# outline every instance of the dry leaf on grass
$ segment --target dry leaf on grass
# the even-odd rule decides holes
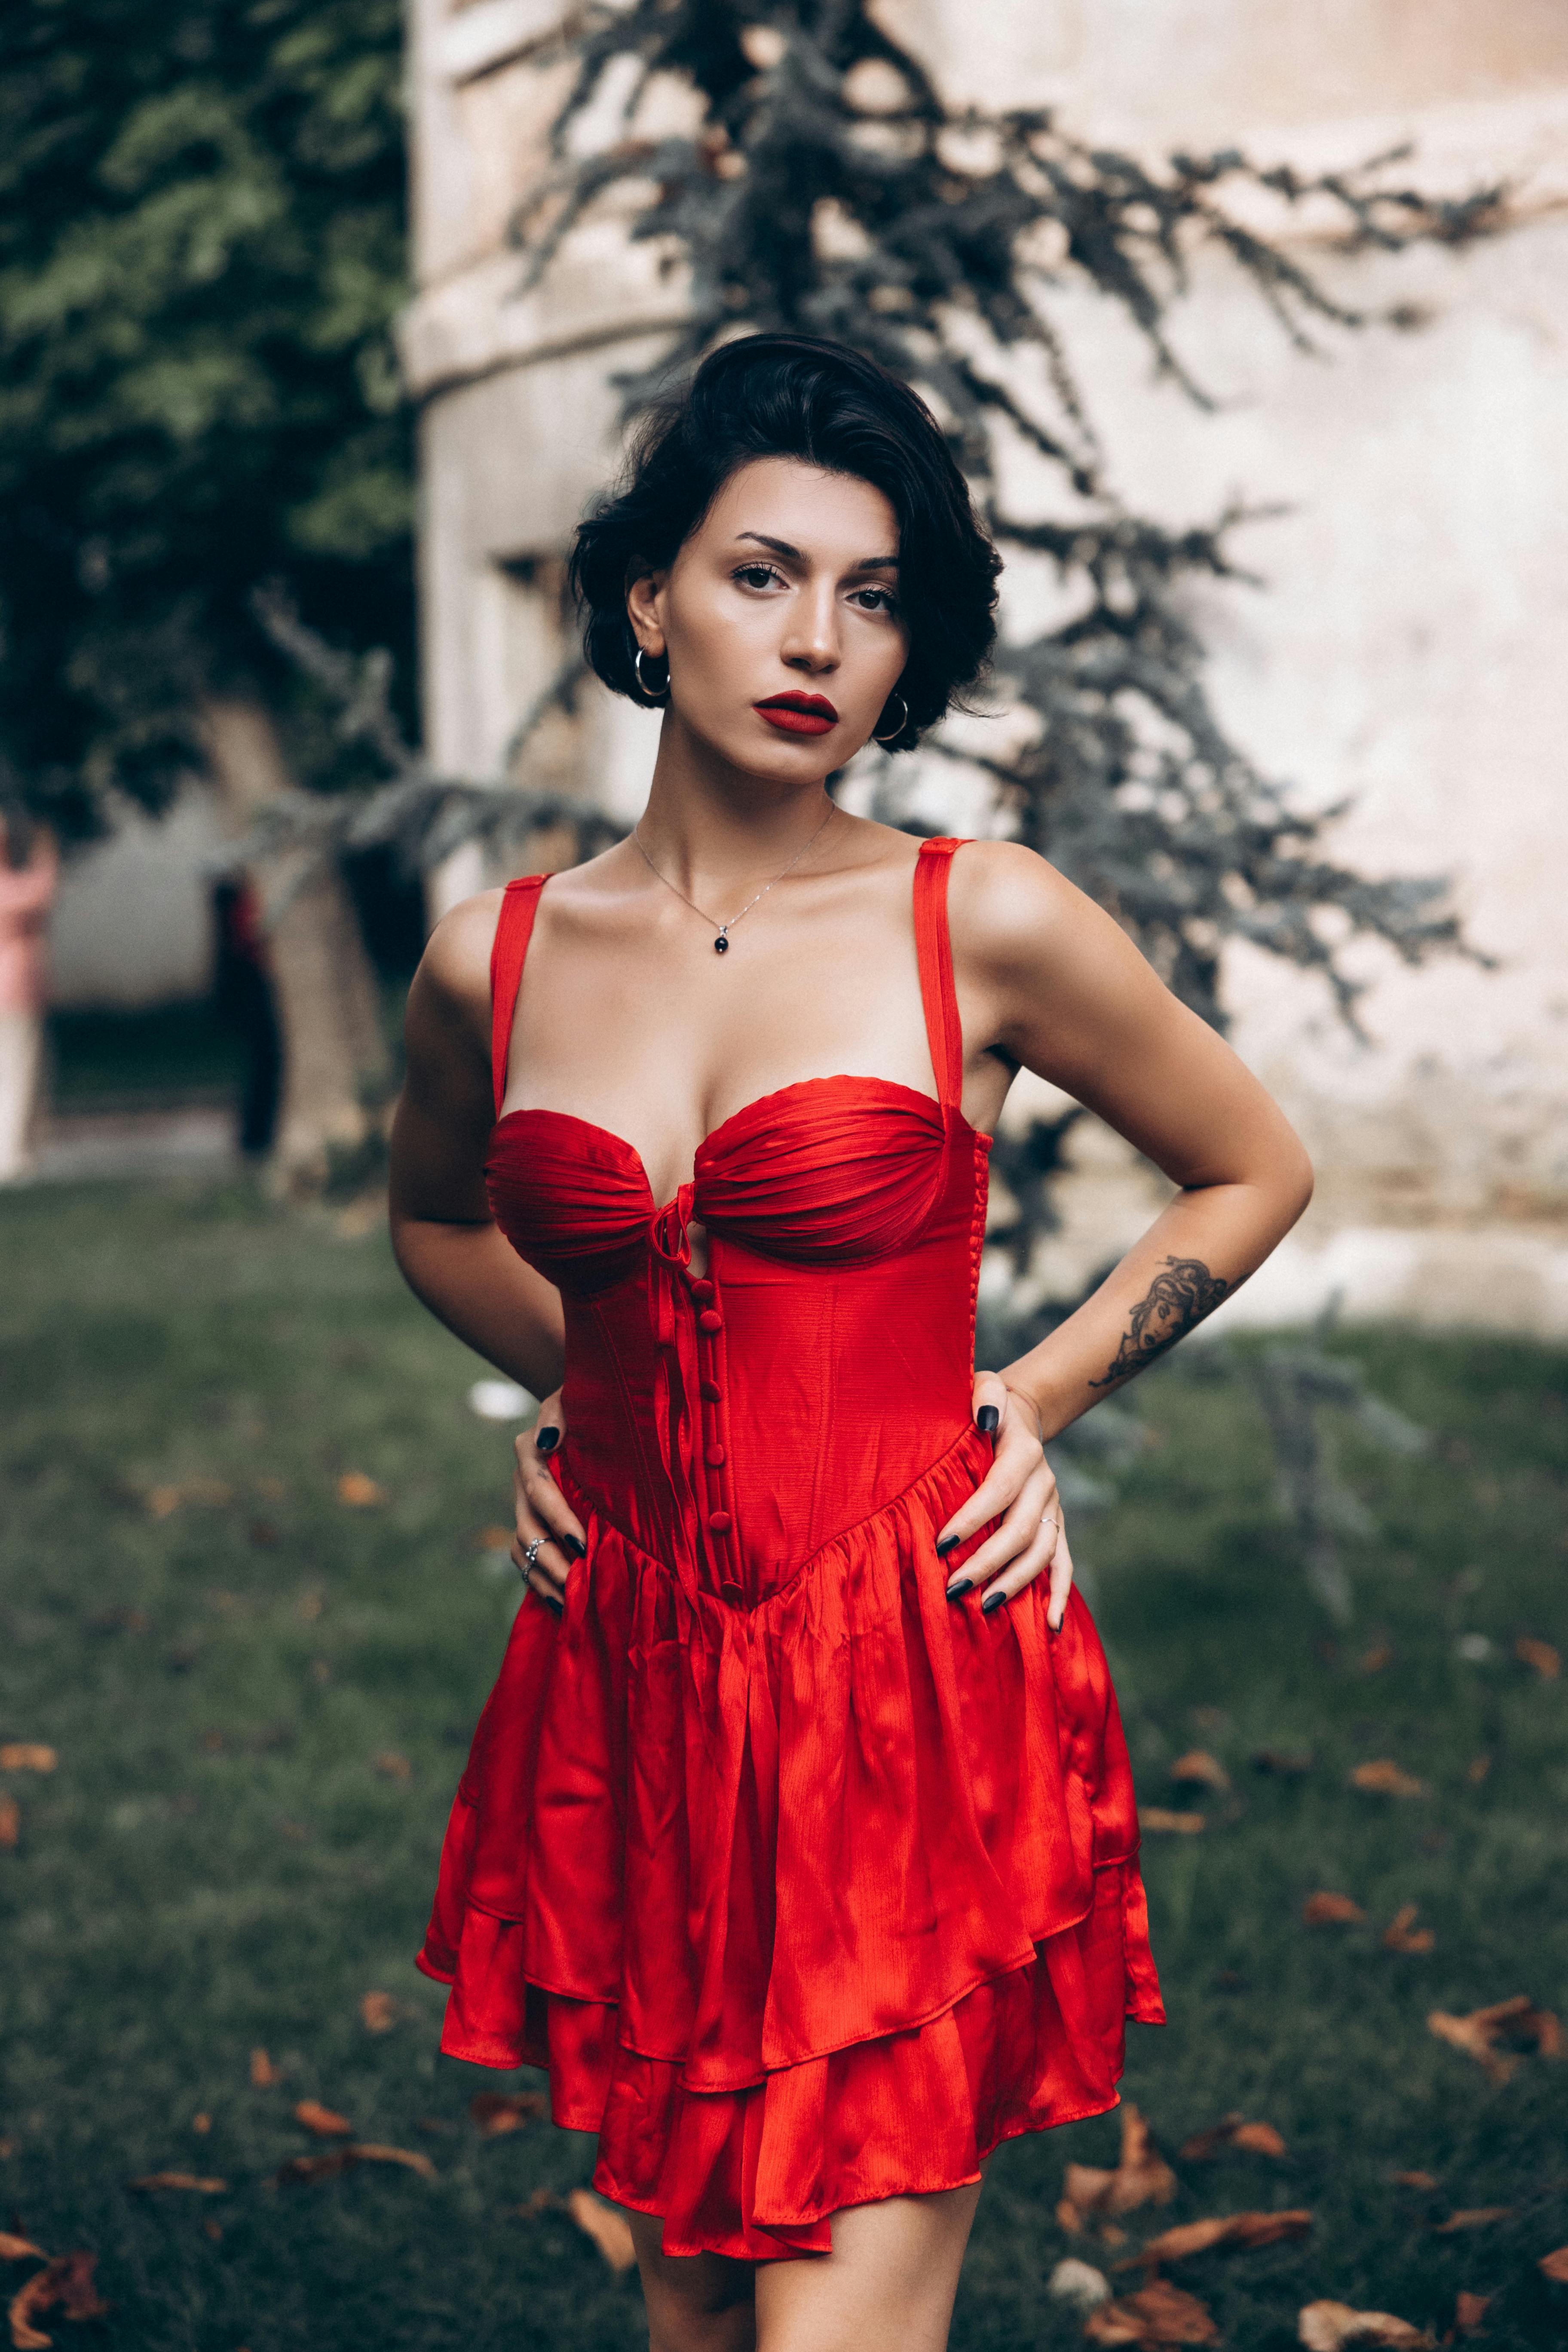
[[[1568,2284],[1568,2245],[1565,2245],[1539,2259],[1538,2267],[1546,2277],[1556,2283]]]
[[[46,2251],[26,2238],[0,2231],[0,2261],[14,2262],[32,2258],[47,2260]]]
[[[1492,1761],[1490,1755],[1483,1752],[1472,1759],[1466,1769],[1466,1781],[1473,1786],[1478,1786],[1484,1782],[1490,1771]]]
[[[527,2120],[548,2114],[547,2097],[539,2092],[526,2091],[516,2094],[479,2093],[470,2099],[468,2112],[471,2119],[486,2137],[501,2136],[521,2128]]]
[[[1392,1644],[1381,1642],[1366,1650],[1358,1660],[1358,1672],[1369,1675],[1384,1671],[1394,1661],[1394,1654]]]
[[[1154,2146],[1149,2126],[1134,2104],[1124,2100],[1121,2107],[1121,2144],[1118,2166],[1114,2171],[1071,2163],[1067,2165],[1058,2218],[1063,2229],[1074,2234],[1097,2219],[1107,2235],[1106,2223],[1145,2202],[1168,2203],[1177,2190],[1177,2179]]]
[[[1237,2112],[1224,2116],[1218,2124],[1192,2137],[1177,2151],[1181,2159],[1186,2162],[1205,2162],[1232,2148],[1282,2158],[1289,2153],[1283,2138],[1275,2127],[1265,2122],[1247,2122]]]
[[[1460,2017],[1439,2011],[1429,2013],[1426,2025],[1433,2033],[1479,2062],[1495,2084],[1507,2083],[1521,2062],[1516,2053],[1500,2051],[1496,2044],[1504,2038],[1533,2043],[1540,2055],[1552,2058],[1562,2054],[1562,2030],[1553,2013],[1536,2009],[1528,1995],[1521,1994]]]
[[[1460,2289],[1457,2294],[1453,2332],[1460,2336],[1469,2336],[1483,2332],[1491,2298]]]
[[[1513,2209],[1500,2206],[1473,2209],[1460,2209],[1435,2227],[1436,2234],[1449,2234],[1489,2225],[1511,2217]]]
[[[258,2046],[252,2049],[249,2058],[249,2080],[252,2087],[264,2088],[274,2086],[279,2078],[279,2073],[264,2048]]]
[[[1393,2177],[1395,2185],[1424,2192],[1436,2192],[1441,2185],[1437,2178],[1426,2170],[1411,2169],[1395,2173]]]
[[[1313,2214],[1304,2208],[1273,2212],[1249,2211],[1200,2220],[1165,2231],[1151,2240],[1126,2263],[1142,2263],[1152,2271],[1168,2263],[1182,2262],[1215,2248],[1226,2247],[1247,2250],[1304,2238],[1313,2226]]]
[[[1402,1906],[1384,1932],[1381,1941],[1386,1949],[1407,1954],[1424,1954],[1431,1951],[1435,1945],[1435,1932],[1428,1928],[1416,1928],[1414,1924],[1418,1915],[1418,1906],[1413,1903]]]
[[[413,1769],[410,1760],[400,1752],[387,1749],[377,1752],[373,1760],[374,1769],[378,1774],[405,1784],[411,1780]]]
[[[393,2030],[397,2022],[399,2014],[398,2005],[393,1996],[380,1990],[370,1990],[362,1997],[360,2010],[363,2023],[369,2032],[379,2034]]]
[[[1175,1811],[1161,1807],[1139,1807],[1138,1813],[1140,1830],[1152,1833],[1173,1833],[1191,1834],[1202,1832],[1206,1826],[1206,1818],[1202,1812]]]
[[[570,2192],[565,2204],[577,2226],[594,2242],[613,2270],[619,2272],[631,2268],[637,2260],[631,2230],[621,2212],[586,2189],[577,2188]]]
[[[1349,1776],[1350,1784],[1363,1791],[1402,1798],[1416,1798],[1428,1794],[1426,1784],[1405,1771],[1394,1759],[1381,1759],[1363,1763],[1354,1768]]]
[[[132,2179],[127,2185],[129,2189],[141,2192],[169,2190],[207,2195],[226,2194],[229,2185],[226,2179],[216,2177],[201,2176],[181,2170],[164,2170]]]
[[[326,2137],[351,2137],[353,2127],[349,2120],[313,2099],[299,2101],[293,2110],[295,2120],[316,2136]]]
[[[12,1742],[0,1745],[0,1769],[31,1771],[42,1774],[52,1773],[58,1767],[58,1755],[54,1748],[45,1744],[31,1742]]]
[[[1210,2314],[1197,2299],[1157,2279],[1133,2295],[1105,2304],[1090,2314],[1083,2330],[1088,2340],[1100,2345],[1149,2347],[1202,2345],[1217,2342],[1219,2331]]]
[[[203,2110],[193,2116],[191,2128],[199,2136],[207,2136],[211,2130],[211,2116]]]
[[[1331,1924],[1364,1924],[1367,1914],[1348,1895],[1337,1892],[1320,1890],[1310,1895],[1304,1903],[1302,1916],[1304,1924],[1310,1926]]]
[[[351,1507],[374,1507],[385,1501],[385,1491],[373,1479],[362,1472],[347,1471],[339,1477],[336,1490],[339,1500]]]
[[[1433,2342],[1431,2336],[1394,2315],[1372,2311],[1359,2311],[1338,2302],[1324,2299],[1305,2306],[1299,2314],[1298,2336],[1308,2352],[1430,2352]]]
[[[424,2152],[407,2150],[385,2144],[354,2143],[344,2153],[353,2161],[388,2164],[403,2167],[426,2179],[435,2179],[437,2176],[435,2165]]]
[[[98,2295],[94,2281],[96,2255],[85,2250],[78,2250],[51,2260],[12,2297],[7,2310],[14,2352],[47,2352],[54,2338],[31,2324],[36,2316],[58,2307],[64,2319],[82,2322],[106,2316],[110,2307]]]
[[[279,2187],[317,2181],[338,2176],[351,2169],[356,2158],[352,2148],[339,2147],[317,2156],[297,2156],[285,2160],[274,2177]]]
[[[1254,1752],[1250,1759],[1255,1769],[1279,1777],[1302,1777],[1312,1769],[1314,1759],[1310,1751],[1288,1750],[1267,1748]]]
[[[15,1799],[8,1794],[0,1793],[0,1852],[15,1852],[19,1844],[21,1822],[20,1810]]]
[[[1230,1779],[1223,1765],[1209,1752],[1199,1749],[1186,1752],[1171,1766],[1169,1778],[1177,1784],[1207,1786],[1222,1791],[1228,1790],[1231,1785]]]
[[[1532,1636],[1521,1636],[1514,1643],[1514,1655],[1521,1663],[1529,1666],[1543,1680],[1555,1680],[1561,1673],[1561,1659],[1559,1652],[1550,1643]]]

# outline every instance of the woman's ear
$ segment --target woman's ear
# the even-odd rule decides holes
[[[641,650],[652,657],[661,656],[666,651],[665,635],[658,605],[668,572],[662,569],[637,573],[627,581],[626,608],[633,633]]]

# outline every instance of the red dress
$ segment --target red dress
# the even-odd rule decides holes
[[[1100,1643],[1080,1594],[1050,1636],[1043,1578],[991,1617],[943,1588],[980,1538],[939,1560],[935,1534],[985,1472],[993,1450],[972,1419],[973,1314],[986,1198],[988,1141],[961,1114],[962,1048],[945,919],[951,840],[923,845],[913,887],[919,970],[939,1097],[860,1076],[805,1080],[750,1103],[703,1140],[690,1181],[660,1208],[632,1146],[577,1117],[529,1108],[497,1118],[486,1172],[497,1224],[565,1302],[567,1444],[552,1467],[587,1533],[587,1556],[569,1573],[563,1616],[525,1599],[454,1802],[421,1969],[452,1988],[440,2046],[465,2061],[548,2067],[554,2121],[599,2135],[595,2186],[621,2205],[665,2216],[664,2251],[771,2259],[827,2250],[836,2209],[971,2182],[999,2140],[1113,2106],[1128,2016],[1160,2022],[1126,1747]],[[491,964],[498,1113],[517,991],[543,877],[507,888]],[[710,1274],[693,1278],[687,1224],[708,1230]]]

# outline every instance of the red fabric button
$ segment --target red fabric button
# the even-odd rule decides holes
[[[718,1383],[709,1379],[701,1379],[700,1382],[700,1394],[703,1400],[712,1402],[720,1402],[722,1398],[722,1391]]]
[[[698,1317],[699,1327],[705,1332],[715,1333],[723,1328],[723,1316],[715,1308],[706,1308]]]
[[[715,1467],[721,1465],[726,1458],[724,1446],[714,1443],[705,1449],[704,1459],[708,1465]]]
[[[729,1531],[732,1524],[731,1514],[723,1510],[718,1510],[709,1515],[708,1525],[712,1533],[722,1535]]]
[[[692,1280],[689,1286],[692,1297],[700,1303],[705,1303],[714,1296],[714,1286],[710,1279],[700,1277]]]

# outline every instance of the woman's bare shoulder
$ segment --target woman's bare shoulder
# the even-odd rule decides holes
[[[950,927],[955,951],[998,972],[1022,965],[1035,966],[1065,945],[1077,921],[1097,913],[1089,900],[1044,857],[1022,844],[1002,840],[975,840],[965,843],[952,863],[949,893]]]
[[[417,977],[420,987],[447,1009],[468,1013],[488,1009],[489,992],[489,965],[504,890],[498,888],[481,891],[454,906],[437,921],[427,940]]]

